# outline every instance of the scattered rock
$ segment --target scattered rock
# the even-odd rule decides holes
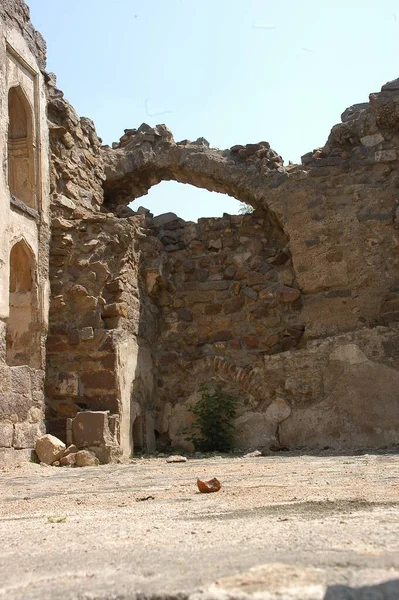
[[[71,454],[74,454],[78,452],[78,449],[76,445],[72,444],[65,449],[65,450],[61,458],[63,458]]]
[[[243,456],[243,458],[247,458],[258,457],[262,456],[262,452],[258,450],[254,450],[256,451],[250,452],[248,453]]]
[[[53,464],[56,461],[62,456],[66,448],[65,444],[60,440],[51,434],[47,434],[37,439],[35,447],[35,451],[37,455],[40,462],[49,465]]]
[[[167,463],[178,463],[187,462],[187,458],[183,456],[179,455],[171,455],[173,456],[169,456],[166,460]]]
[[[217,492],[221,489],[222,485],[221,484],[217,478],[214,478],[206,482],[201,480],[197,477],[197,486],[200,492],[203,493],[208,493]]]
[[[88,450],[81,450],[74,454],[75,458],[75,463],[77,467],[95,466],[99,466],[99,461],[95,454]]]
[[[76,454],[78,453],[71,453],[67,455],[62,457],[60,460],[60,464],[63,466],[74,466],[76,463]]]

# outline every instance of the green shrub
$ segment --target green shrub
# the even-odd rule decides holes
[[[233,446],[233,440],[234,428],[233,421],[236,415],[237,399],[224,392],[220,384],[211,390],[207,385],[203,384],[199,388],[202,393],[201,398],[193,408],[192,411],[197,418],[193,424],[193,430],[192,435],[186,439],[192,442],[197,450],[206,452],[211,451],[229,452]]]

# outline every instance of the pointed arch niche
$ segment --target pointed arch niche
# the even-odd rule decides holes
[[[10,255],[9,315],[7,323],[6,350],[6,362],[11,366],[29,365],[36,368],[40,363],[40,346],[37,334],[38,326],[37,288],[35,270],[36,264],[34,254],[25,241],[21,240],[12,247]]]
[[[35,155],[34,140],[34,120],[32,108],[21,86],[11,87],[8,96],[8,114],[9,118],[8,133],[8,184],[11,195],[23,202],[30,208],[36,209]]]

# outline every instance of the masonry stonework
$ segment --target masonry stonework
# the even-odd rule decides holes
[[[22,0],[6,0],[0,7],[0,149],[1,157],[0,187],[0,460],[27,459],[38,437],[47,430],[66,443],[94,451],[102,463],[126,459],[134,452],[193,447],[186,439],[201,384],[220,385],[237,398],[236,448],[348,449],[397,447],[399,440],[399,281],[398,277],[399,137],[399,79],[388,83],[366,103],[349,107],[342,115],[342,123],[333,127],[325,145],[303,156],[301,165],[287,165],[265,140],[222,150],[211,148],[205,139],[176,141],[165,125],[126,130],[119,142],[103,147],[91,119],[79,117],[57,87],[55,75],[45,71],[45,43],[29,22],[29,10]],[[252,214],[199,219],[198,223],[186,222],[173,213],[154,216],[137,201],[161,180],[172,180],[231,195],[253,207]]]
[[[15,462],[26,460],[34,446],[36,438],[45,432],[44,414],[45,410],[44,394],[45,354],[49,293],[48,260],[50,233],[49,206],[49,156],[45,85],[42,70],[45,58],[45,45],[40,35],[34,31],[28,20],[29,14],[24,3],[4,2],[0,8],[0,149],[1,156],[0,187],[0,440],[0,461]]]

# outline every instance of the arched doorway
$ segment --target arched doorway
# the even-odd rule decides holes
[[[7,323],[6,361],[11,366],[25,365],[36,366],[40,359],[40,349],[36,342],[37,302],[37,288],[35,272],[35,259],[32,251],[23,239],[12,247],[10,255],[9,306],[9,315]]]

